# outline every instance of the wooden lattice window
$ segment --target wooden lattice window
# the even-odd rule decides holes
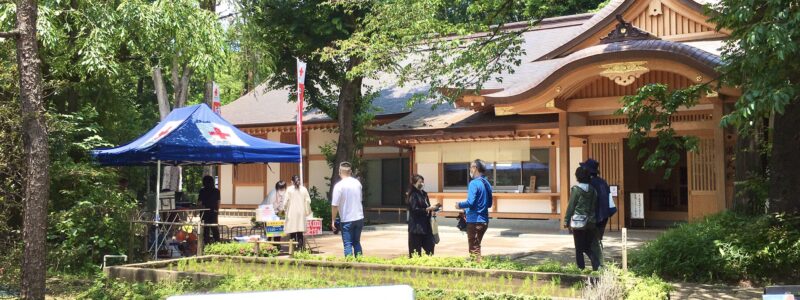
[[[696,152],[689,152],[688,154],[690,166],[691,178],[691,185],[690,187],[692,191],[716,191],[716,168],[715,163],[714,140],[711,138],[701,138],[698,142],[698,148]]]
[[[608,183],[610,185],[622,185],[623,181],[622,157],[623,147],[622,142],[618,140],[598,141],[594,140],[589,142],[589,156],[599,162],[602,176]]]

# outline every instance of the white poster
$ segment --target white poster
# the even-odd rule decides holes
[[[631,193],[631,219],[644,219],[644,198],[643,193]]]
[[[610,188],[610,192],[611,196],[616,197],[618,196],[618,190],[619,190],[617,185],[611,185]]]

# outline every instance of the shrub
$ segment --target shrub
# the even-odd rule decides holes
[[[780,214],[756,216],[750,216],[729,212],[723,212],[694,223],[686,224],[670,230],[631,254],[631,267],[640,274],[655,274],[671,279],[705,282],[733,282],[746,280],[762,283],[782,283],[797,282],[800,278],[797,268],[800,263],[800,216],[791,216]]]
[[[270,257],[276,256],[279,252],[277,248],[273,246],[265,244],[260,244],[258,253],[255,252],[254,245],[251,243],[216,243],[205,246],[204,253],[208,255],[218,255],[241,256],[247,256]]]
[[[312,187],[309,192],[311,199],[311,208],[314,216],[322,219],[322,224],[323,230],[327,231],[331,231],[331,207],[330,203],[326,198],[322,197],[316,187]]]

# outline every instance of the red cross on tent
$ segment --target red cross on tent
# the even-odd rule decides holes
[[[169,127],[165,127],[162,131],[161,130],[158,134],[156,138],[160,139],[161,138],[167,134],[172,130],[172,128],[171,126],[167,126]]]
[[[212,136],[216,136],[215,135],[221,139],[224,140],[229,136],[231,135],[221,131],[218,127],[214,127],[214,131],[208,133]]]

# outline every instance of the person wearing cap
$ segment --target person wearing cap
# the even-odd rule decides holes
[[[597,201],[595,218],[598,230],[598,240],[602,240],[606,226],[610,217],[616,212],[615,208],[611,209],[609,200],[610,194],[610,188],[606,180],[599,176],[599,162],[591,158],[590,157],[587,161],[580,163],[580,166],[588,171],[591,177],[590,184],[597,192]]]

